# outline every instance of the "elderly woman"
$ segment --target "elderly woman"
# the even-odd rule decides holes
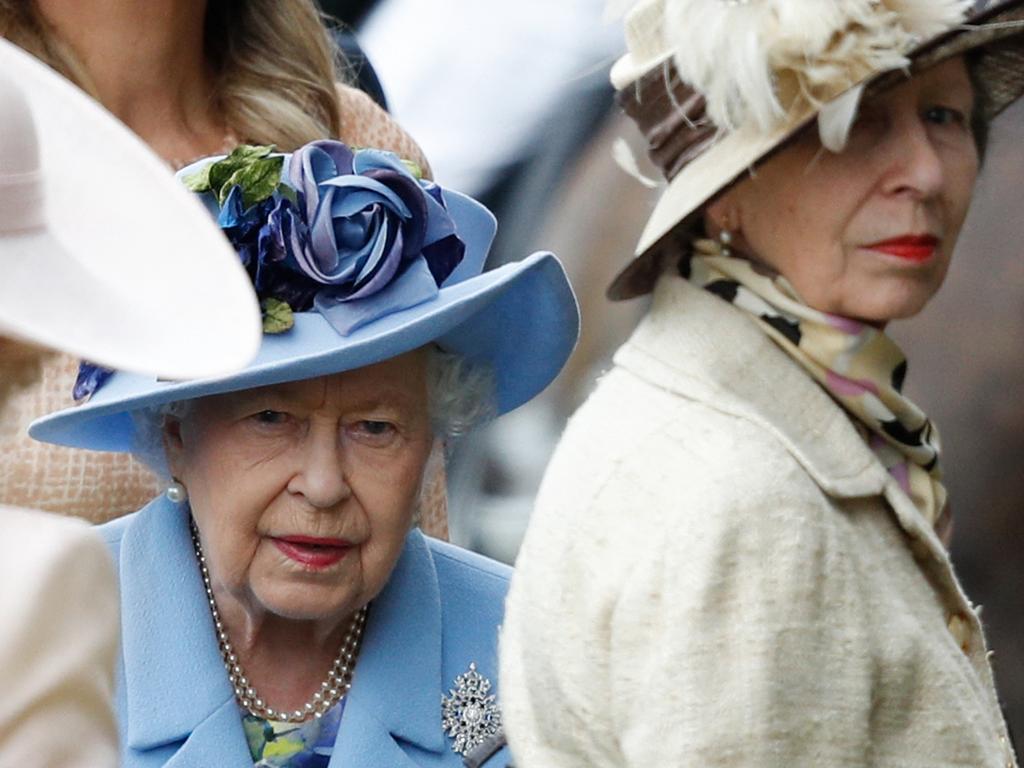
[[[426,537],[413,528],[424,471],[446,437],[519,405],[543,389],[561,368],[576,339],[579,315],[560,263],[545,252],[484,274],[481,270],[494,230],[493,217],[475,201],[416,178],[416,168],[387,153],[324,140],[282,158],[266,147],[239,147],[230,156],[186,169],[185,182],[204,197],[250,271],[263,307],[266,336],[256,361],[238,375],[178,384],[84,367],[79,387],[94,392],[88,404],[45,418],[33,426],[34,437],[102,450],[139,450],[170,472],[168,491],[137,513],[100,528],[119,563],[124,630],[117,704],[124,745],[122,765],[293,766],[507,765],[497,697],[496,634],[509,572],[498,564]]]
[[[570,424],[547,475],[513,580],[502,642],[503,694],[510,743],[519,766],[1000,766],[1017,765],[998,702],[979,618],[958,584],[942,539],[949,521],[936,428],[902,391],[906,359],[884,330],[890,321],[918,314],[943,282],[971,199],[990,120],[1024,91],[1024,2],[1004,2],[964,24],[965,3],[936,0],[687,2],[644,0],[627,17],[628,52],[611,73],[627,112],[637,121],[670,180],[641,239],[637,258],[611,287],[614,299],[654,291],[652,308],[596,391]]]

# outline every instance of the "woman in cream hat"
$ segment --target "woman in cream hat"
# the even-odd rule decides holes
[[[0,283],[0,405],[21,388],[32,386],[38,374],[37,346],[60,349],[104,363],[170,378],[225,374],[245,364],[255,354],[259,340],[259,313],[236,257],[196,204],[176,186],[161,164],[131,133],[77,89],[20,49],[0,40],[0,257],[4,276]],[[114,577],[101,541],[82,523],[6,506],[0,508],[0,526],[8,548],[0,563],[0,668],[6,685],[0,712],[0,765],[116,766],[116,732],[110,704],[118,630],[117,592]],[[0,433],[6,442],[15,429],[3,422]]]
[[[969,205],[991,121],[1024,91],[1024,3],[1014,0],[965,17],[970,4],[948,0],[732,0],[644,0],[627,5],[627,53],[611,71],[623,105],[640,127],[670,181],[641,237],[636,258],[610,287],[613,299],[653,292],[652,308],[588,402],[571,422],[548,471],[513,579],[502,642],[506,725],[518,765],[539,766],[1017,765],[997,697],[978,614],[960,589],[944,544],[950,520],[936,427],[902,391],[907,360],[886,333],[888,322],[918,314],[942,283]]]

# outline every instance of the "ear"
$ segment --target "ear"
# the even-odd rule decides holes
[[[182,421],[180,417],[167,415],[164,421],[162,431],[162,438],[167,462],[171,475],[181,481],[185,482],[184,474],[186,466],[185,447],[182,432]]]

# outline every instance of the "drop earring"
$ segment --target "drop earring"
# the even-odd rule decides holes
[[[165,491],[165,496],[171,503],[180,505],[188,500],[188,492],[184,485],[174,479],[167,487]]]
[[[723,227],[718,235],[718,239],[720,247],[720,255],[727,257],[733,256],[732,255],[731,245],[733,241],[733,234],[731,230],[725,227]]]

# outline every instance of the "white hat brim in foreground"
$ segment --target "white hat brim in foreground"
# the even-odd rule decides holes
[[[163,382],[150,377],[116,372],[87,404],[46,416],[33,423],[28,433],[35,439],[74,447],[110,451],[131,451],[135,441],[134,411],[168,403],[343,372],[382,361],[434,342],[445,350],[490,367],[494,377],[496,414],[517,408],[544,389],[560,371],[575,346],[579,329],[579,316],[575,298],[561,264],[551,253],[540,253],[443,288],[433,300],[381,318],[343,338],[316,312],[297,313],[294,327],[286,333],[266,336],[255,362],[237,375],[191,382]]]
[[[8,96],[15,89],[28,102],[37,135],[44,196],[44,224],[21,229],[8,223],[0,232],[0,334],[79,355],[103,365],[173,378],[221,375],[244,366],[258,351],[261,334],[259,309],[250,281],[232,247],[195,196],[188,192],[144,143],[82,91],[18,47],[0,39],[0,86]],[[1,115],[0,140],[18,130],[11,112]]]

